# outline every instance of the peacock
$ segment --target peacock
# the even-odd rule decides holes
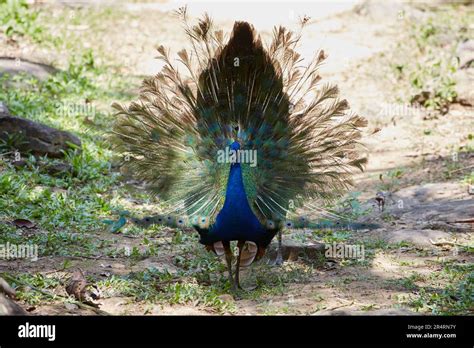
[[[330,202],[344,194],[351,186],[354,169],[363,171],[367,160],[362,154],[361,129],[367,125],[366,119],[350,112],[348,101],[340,98],[337,86],[322,83],[318,70],[327,56],[321,49],[307,66],[296,50],[302,33],[275,26],[270,44],[264,45],[252,25],[243,21],[235,21],[230,37],[215,29],[212,19],[206,14],[194,25],[189,24],[185,9],[180,9],[185,31],[190,41],[191,51],[181,50],[176,61],[170,59],[170,52],[160,45],[157,49],[164,66],[159,73],[144,80],[138,99],[127,106],[115,102],[116,118],[111,139],[121,154],[121,164],[138,179],[146,182],[151,193],[158,195],[168,208],[166,214],[134,220],[138,225],[167,224],[177,227],[192,226],[199,235],[199,242],[212,252],[225,257],[229,281],[233,289],[240,288],[239,271],[262,257],[273,238],[278,234],[280,245],[282,228],[304,226],[309,223],[303,215],[294,220],[296,209],[318,208],[314,202]],[[237,242],[238,255],[234,257],[230,242]],[[301,29],[309,19],[305,18],[301,22]],[[232,266],[235,257],[235,272]]]

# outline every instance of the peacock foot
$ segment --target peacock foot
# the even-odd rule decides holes
[[[274,263],[276,266],[280,266],[283,265],[283,258],[281,253],[278,253]]]

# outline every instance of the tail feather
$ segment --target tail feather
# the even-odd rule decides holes
[[[351,177],[354,169],[363,169],[367,159],[360,156],[360,128],[367,124],[364,119],[349,112],[348,101],[339,99],[337,86],[320,85],[319,67],[327,56],[321,50],[305,68],[295,49],[301,37],[281,27],[275,28],[271,44],[266,48],[252,26],[245,22],[236,22],[226,44],[222,32],[214,30],[211,19],[205,15],[196,26],[185,25],[194,50],[190,53],[184,50],[177,54],[187,70],[186,76],[173,64],[167,51],[161,46],[158,51],[165,65],[160,73],[144,81],[139,100],[131,103],[128,107],[114,104],[118,112],[113,138],[118,150],[125,154],[122,164],[129,167],[139,178],[148,182],[151,190],[157,193],[173,207],[172,214],[193,217],[207,216],[211,225],[223,205],[230,164],[218,160],[219,153],[238,140],[241,150],[256,151],[256,165],[242,163],[243,180],[250,207],[264,224],[269,220],[284,221],[289,211],[290,201],[298,207],[313,199],[331,200],[339,196],[352,185]]]
[[[379,224],[367,222],[359,222],[341,217],[338,219],[330,219],[324,218],[313,221],[305,217],[300,217],[295,219],[275,220],[266,220],[266,226],[268,230],[278,230],[283,228],[288,230],[307,229],[354,230],[371,230],[381,228]],[[161,225],[174,228],[187,229],[192,228],[197,231],[201,235],[205,235],[208,231],[210,221],[208,217],[195,217],[191,220],[184,217],[156,215],[140,218],[132,217],[131,222],[142,228],[147,228],[153,225]]]

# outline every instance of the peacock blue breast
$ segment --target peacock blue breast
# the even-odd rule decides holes
[[[268,232],[260,222],[253,212],[248,202],[243,182],[241,164],[239,163],[233,163],[231,166],[226,191],[225,201],[223,207],[216,217],[215,223],[211,226],[209,236],[214,241],[221,241],[244,240],[259,243],[267,239]],[[231,150],[239,150],[240,146],[238,142],[234,142],[231,146]]]

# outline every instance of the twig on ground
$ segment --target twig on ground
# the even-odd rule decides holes
[[[472,168],[474,168],[474,165],[470,165],[472,166],[469,166],[457,169],[449,172],[449,174],[455,173],[461,171]]]

